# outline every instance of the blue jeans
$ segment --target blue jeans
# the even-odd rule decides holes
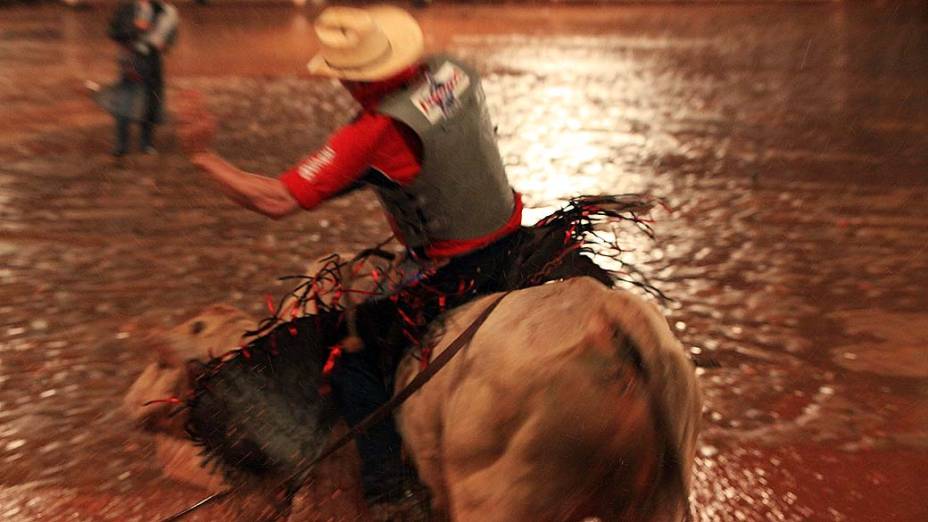
[[[379,358],[378,350],[368,348],[356,353],[344,353],[338,360],[330,379],[334,395],[341,413],[348,424],[353,427],[391,398],[391,393],[387,387]],[[356,444],[362,461],[362,485],[366,498],[373,500],[380,498],[386,499],[402,493],[402,479],[408,472],[402,460],[402,440],[396,429],[394,420],[391,416],[356,437]]]

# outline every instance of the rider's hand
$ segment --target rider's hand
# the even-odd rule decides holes
[[[180,95],[176,105],[178,121],[177,130],[181,145],[187,155],[193,157],[200,153],[205,152],[211,147],[215,134],[216,125],[214,116],[206,109],[202,95],[197,91],[184,91]]]

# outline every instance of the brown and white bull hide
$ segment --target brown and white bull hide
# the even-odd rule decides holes
[[[631,293],[610,289],[589,278],[578,278],[513,292],[500,303],[464,350],[401,407],[397,421],[421,476],[433,495],[434,509],[458,521],[570,521],[596,517],[605,520],[681,520],[685,511],[702,400],[692,364],[655,306]],[[436,356],[495,298],[488,296],[451,313],[435,349]],[[681,462],[676,481],[656,481],[666,445],[676,452]],[[399,369],[397,387],[404,386],[418,371],[418,361],[408,358]],[[647,378],[635,363],[634,351],[639,353]],[[658,415],[666,416],[666,427],[659,427]]]

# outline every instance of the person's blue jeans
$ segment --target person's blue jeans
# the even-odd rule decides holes
[[[391,393],[387,388],[380,364],[378,350],[369,348],[356,353],[344,353],[339,357],[330,379],[334,395],[342,415],[350,426],[356,425],[390,399]],[[393,417],[389,417],[356,437],[356,444],[362,461],[362,486],[366,497],[371,500],[388,499],[402,493],[402,478],[407,471],[403,463],[401,438],[396,429]]]

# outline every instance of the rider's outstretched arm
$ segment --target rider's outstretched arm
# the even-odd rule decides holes
[[[198,92],[185,92],[178,99],[178,133],[182,145],[194,164],[210,176],[227,196],[242,206],[275,219],[289,215],[301,208],[309,210],[330,199],[347,193],[360,185],[368,169],[375,169],[392,182],[399,184],[411,182],[420,171],[421,146],[414,134],[408,137],[389,117],[373,113],[363,113],[331,135],[324,146],[275,178],[253,174],[237,168],[210,148],[215,132],[215,119],[206,109]]]
[[[301,207],[280,180],[243,171],[224,159],[211,148],[216,128],[215,118],[205,107],[201,94],[194,91],[184,91],[178,99],[178,133],[181,144],[193,163],[219,185],[224,194],[241,206],[275,219],[281,218],[297,211]]]
[[[275,219],[279,219],[298,211],[300,207],[295,199],[280,180],[250,173],[239,169],[214,152],[210,151],[202,151],[192,155],[191,159],[192,163],[208,174],[228,197],[240,205],[246,208]]]

